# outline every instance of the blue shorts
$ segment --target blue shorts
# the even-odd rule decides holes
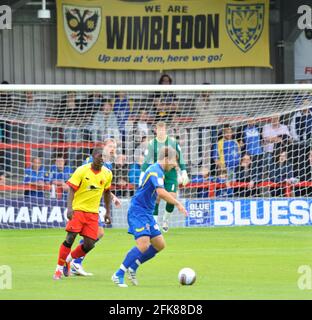
[[[151,238],[161,235],[161,231],[152,214],[142,214],[142,208],[141,211],[137,211],[130,207],[128,213],[128,223],[129,227],[128,229],[128,233],[133,235],[135,239],[135,240],[143,236],[147,236]]]

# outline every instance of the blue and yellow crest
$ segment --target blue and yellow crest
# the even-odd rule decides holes
[[[265,7],[264,4],[241,5],[229,4],[226,7],[226,25],[227,31],[230,37],[234,43],[238,48],[244,52],[249,51],[256,43],[259,39],[262,33],[264,26]]]

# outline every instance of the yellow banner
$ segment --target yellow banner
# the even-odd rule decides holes
[[[143,0],[139,1],[125,0],[57,0],[58,65],[60,67],[73,67],[102,69],[137,70],[163,70],[254,66],[261,67],[270,67],[269,40],[269,0],[238,1],[234,0]]]

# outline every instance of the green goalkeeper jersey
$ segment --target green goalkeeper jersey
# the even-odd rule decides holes
[[[164,147],[170,147],[177,151],[178,159],[178,164],[181,170],[186,170],[186,167],[183,156],[181,152],[181,149],[179,145],[175,139],[168,136],[164,142],[159,142],[157,138],[156,137],[149,142],[148,147],[148,148],[145,153],[145,157],[141,169],[143,172],[152,164],[157,162],[158,156],[159,151]]]

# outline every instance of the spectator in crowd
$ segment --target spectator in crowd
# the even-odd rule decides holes
[[[0,173],[0,185],[5,185],[6,183],[6,177],[4,173]]]
[[[70,92],[61,98],[61,103],[59,107],[58,114],[61,120],[65,120],[69,124],[78,124],[82,127],[85,127],[90,124],[91,121],[95,112],[99,110],[100,106],[99,100],[101,96],[91,94],[87,95],[79,94],[75,92]]]
[[[243,127],[241,140],[243,144],[242,148],[242,152],[243,152],[250,156],[250,163],[252,163],[252,170],[255,175],[256,180],[263,180],[264,153],[263,148],[261,142],[261,134],[260,130],[256,124],[258,122],[254,119],[250,119],[245,127]]]
[[[304,143],[308,143],[311,141],[312,133],[312,96],[306,95],[308,96],[300,97],[298,108],[299,106],[302,110],[296,112],[293,117],[290,124],[290,130],[292,138],[295,142]]]
[[[120,141],[120,135],[116,117],[113,111],[113,105],[109,99],[103,98],[101,102],[101,106],[99,111],[95,114],[92,122],[93,142],[104,141],[107,136],[112,137],[118,141]]]
[[[312,183],[312,150],[310,145],[302,150],[300,160],[300,168],[298,176],[300,182],[303,182]],[[312,186],[306,186],[304,187],[296,188],[295,191],[295,196],[302,197],[312,197]]]
[[[155,111],[154,116],[156,121],[163,121],[167,123],[171,123],[174,118],[174,117],[178,116],[178,107],[174,97],[170,95],[162,95],[160,99],[156,102],[155,107]]]
[[[28,142],[39,143],[47,142],[51,142],[51,137],[48,133],[46,129],[45,114],[46,114],[47,104],[43,101],[41,97],[37,95],[30,91],[25,93],[25,101],[21,100],[21,104],[19,107],[19,112],[24,122],[28,123],[26,129],[25,136]],[[34,119],[36,119],[36,123],[33,123]]]
[[[47,108],[47,105],[41,96],[30,91],[25,93],[25,100],[21,100],[19,108],[19,112],[23,123],[19,124],[19,123],[14,124],[14,128],[10,132],[12,141],[16,141],[17,137],[16,135],[18,134],[20,140],[24,142],[37,143],[52,143],[53,139],[51,135],[47,129],[47,124],[45,120],[45,116]],[[40,156],[44,162],[43,165],[47,165],[52,157],[53,149],[51,148],[43,148],[41,151],[37,149],[33,149],[31,154],[33,158]]]
[[[150,108],[149,107],[150,112],[150,116],[154,119],[155,122],[162,121],[168,122],[172,120],[175,115],[178,109],[177,100],[176,94],[173,92],[163,91],[161,92],[156,92],[149,96],[149,100],[152,104]],[[159,85],[172,85],[173,81],[171,77],[167,74],[162,74],[158,82]]]
[[[210,177],[208,168],[206,167],[201,167],[199,173],[197,175],[193,175],[191,179],[191,182],[194,183],[203,183],[209,181],[210,181]]]
[[[147,136],[143,136],[141,140],[141,143],[135,148],[134,153],[134,159],[139,159],[142,155],[144,158],[145,153],[148,148],[148,140]]]
[[[113,166],[113,183],[116,187],[116,196],[118,197],[127,195],[127,191],[122,188],[126,186],[127,186],[129,182],[128,179],[128,166],[126,163],[126,156],[123,154],[119,154],[117,157],[115,162]]]
[[[233,129],[229,125],[225,125],[223,129],[223,136],[213,147],[213,153],[212,157],[215,163],[217,168],[224,174],[224,170],[226,170],[229,180],[235,180],[235,174],[240,163],[241,154],[240,153],[240,146],[237,140],[233,139]]]
[[[28,196],[40,198],[44,198],[44,186],[50,182],[49,173],[42,165],[42,161],[39,157],[35,157],[32,159],[32,163],[31,167],[25,169],[24,181],[24,184],[28,184],[31,188],[30,190],[25,190],[24,196]]]
[[[6,132],[5,127],[5,123],[4,121],[0,121],[0,142],[4,142],[5,140],[5,130]]]
[[[196,94],[196,99],[194,103],[196,107],[196,122],[200,122],[202,124],[206,125],[210,125],[212,126],[217,124],[219,120],[220,116],[224,116],[224,114],[220,113],[220,111],[218,107],[217,108],[218,102],[217,97],[210,91],[204,91],[197,95]],[[203,85],[210,85],[210,83],[203,83]]]
[[[0,185],[5,185],[6,183],[6,177],[4,168],[0,166]]]
[[[148,96],[148,102],[149,100],[150,104],[155,105],[159,103],[161,98],[164,96],[165,97],[168,95],[174,97],[175,97],[175,94],[171,92],[155,92]],[[169,74],[162,74],[158,82],[159,85],[172,85],[173,81]]]
[[[271,182],[280,183],[291,183],[295,181],[294,177],[293,176],[293,172],[292,167],[288,159],[287,152],[286,150],[276,150],[274,156],[273,161],[271,164],[269,172]],[[274,197],[280,197],[285,196],[285,189],[284,187],[281,187],[277,188],[271,188],[271,196]]]
[[[202,167],[201,166],[200,171],[197,175],[193,175],[191,181],[193,183],[201,183],[212,182],[215,180],[211,177],[210,176],[209,171],[207,167]],[[209,192],[207,187],[198,187],[197,189],[196,187],[197,198],[208,198],[209,196]]]
[[[288,127],[285,125],[280,123],[280,116],[276,115],[271,118],[271,123],[264,125],[262,134],[263,138],[263,148],[267,158],[268,163],[272,162],[273,153],[277,148],[278,153],[280,148],[287,146],[290,141],[291,136]]]
[[[126,132],[126,127],[127,121],[128,121],[131,114],[132,106],[131,102],[127,96],[125,92],[117,92],[115,97],[113,101],[113,110],[116,117],[119,130],[121,137],[122,144],[122,148],[123,152],[125,150]]]
[[[301,170],[304,169],[304,164],[301,160],[303,155],[302,150],[311,144],[312,132],[312,96],[299,96],[297,102],[296,107],[305,109],[297,111],[293,116],[290,123],[290,131],[293,142],[289,151],[289,156],[292,161],[294,173],[297,177],[299,175]]]
[[[139,117],[138,121],[134,123],[134,133],[136,142],[141,143],[143,137],[146,137],[150,135],[150,131],[149,120],[150,120],[147,110],[142,110],[139,115]]]
[[[233,181],[230,176],[229,178],[228,171],[225,169],[220,168],[219,174],[216,179],[215,178],[216,183],[220,184],[216,189],[216,197],[219,198],[224,198],[233,197],[234,195],[234,190],[231,186],[231,182],[233,182]]]
[[[166,74],[162,74],[160,78],[159,79],[158,84],[163,85],[172,85],[173,81],[171,77],[169,76],[171,75]]]
[[[128,179],[130,184],[134,185],[137,188],[139,186],[139,182],[141,171],[141,167],[144,160],[144,156],[143,155],[139,155],[135,160],[133,164],[132,162],[129,166]]]
[[[55,160],[55,164],[50,167],[50,176],[52,187],[51,194],[51,198],[55,198],[56,197],[58,192],[57,192],[60,187],[62,192],[61,194],[61,198],[65,199],[67,194],[68,188],[69,188],[66,182],[70,177],[73,171],[71,167],[67,166],[65,166],[65,161],[64,157],[59,155]]]
[[[212,150],[207,143],[204,142],[206,139],[207,134],[209,134],[211,143],[213,145],[217,143],[218,139],[218,125],[220,118],[225,115],[220,110],[220,105],[217,96],[213,92],[209,91],[204,91],[199,94],[197,94],[194,102],[196,110],[195,110],[193,115],[194,119],[194,123],[198,128],[198,144],[199,142],[198,154],[199,160],[201,165],[205,166],[209,165],[208,159],[212,158]],[[216,177],[217,173],[217,169],[214,162],[210,164],[211,175]],[[202,85],[210,85],[210,83],[206,82]],[[194,114],[196,115],[194,118]]]
[[[252,159],[250,155],[246,154],[242,157],[240,165],[237,172],[236,179],[237,182],[247,183],[248,185],[247,187],[237,188],[237,191],[235,190],[238,197],[246,197],[255,196],[256,194],[256,190],[254,189],[255,183],[257,179],[257,175],[255,173],[255,169],[253,165],[252,164]]]
[[[79,95],[74,92],[69,92],[68,94],[62,97],[61,103],[59,107],[59,116],[61,121],[65,122],[66,127],[64,131],[64,141],[68,143],[75,142],[90,142],[92,137],[91,131],[92,131],[91,119],[93,118],[93,114],[96,110],[96,106],[94,106],[94,99],[93,95]],[[82,159],[84,154],[89,154],[89,148],[68,148],[68,153],[69,165],[72,167],[77,167],[78,159]]]

